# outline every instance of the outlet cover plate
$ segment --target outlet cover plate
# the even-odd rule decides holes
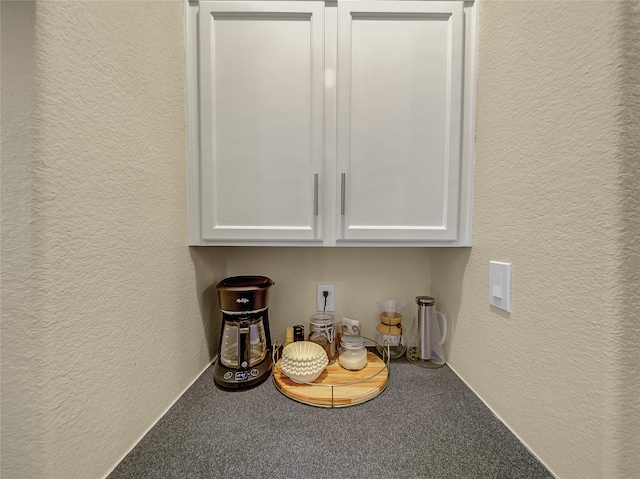
[[[317,311],[320,312],[324,311],[329,312],[335,312],[335,289],[333,284],[317,284]],[[323,294],[324,290],[329,292],[326,303],[326,309],[325,306],[325,299]]]

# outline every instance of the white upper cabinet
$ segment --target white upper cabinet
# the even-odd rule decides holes
[[[338,68],[338,168],[341,186],[341,208],[339,240],[445,240],[457,240],[458,226],[463,42],[464,38],[462,2],[396,1],[349,1],[339,3]]]
[[[318,199],[317,182],[323,162],[323,20],[324,4],[316,1],[267,2],[263,1],[206,1],[200,3],[199,19],[200,153],[200,205],[198,242],[231,242],[239,240],[315,240],[321,237],[321,224],[318,220]]]
[[[358,0],[327,3],[315,0],[291,1],[254,1],[230,0],[192,2],[185,7],[189,157],[189,240],[192,245],[470,246],[471,234],[475,61],[475,6],[473,2],[413,0]]]

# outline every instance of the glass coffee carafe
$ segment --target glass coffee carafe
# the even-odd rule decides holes
[[[380,321],[376,328],[375,342],[377,343],[376,348],[380,354],[386,353],[388,347],[390,358],[393,359],[399,358],[406,352],[405,334],[406,330],[402,323],[403,316],[402,313],[405,307],[405,303],[400,301],[392,300],[378,300],[376,304],[378,308]]]
[[[225,366],[232,368],[249,367],[258,364],[264,360],[267,354],[267,349],[264,325],[261,314],[256,318],[251,318],[250,316],[234,318],[230,316],[225,317],[221,343],[220,360]]]

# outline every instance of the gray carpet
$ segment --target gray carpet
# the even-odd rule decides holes
[[[386,390],[373,400],[352,407],[328,409],[304,405],[287,398],[276,389],[271,379],[253,389],[233,392],[222,391],[215,386],[210,367],[107,478],[132,478],[483,478],[548,478],[553,477],[447,366],[436,370],[421,369],[401,359],[391,362],[389,383]]]

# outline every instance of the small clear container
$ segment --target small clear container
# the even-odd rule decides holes
[[[329,364],[333,364],[336,359],[336,351],[335,318],[333,315],[326,313],[318,313],[310,316],[310,323],[308,340],[318,344],[324,348],[328,358]]]
[[[365,347],[365,339],[360,336],[344,336],[341,340],[338,359],[340,366],[348,370],[362,370],[367,364],[367,351]]]

